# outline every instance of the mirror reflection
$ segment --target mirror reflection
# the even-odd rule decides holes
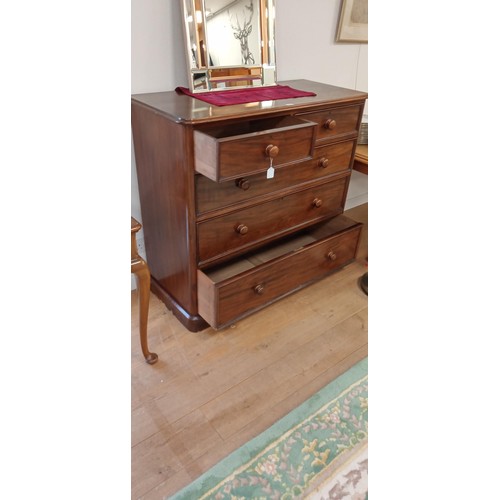
[[[190,90],[194,92],[269,85],[276,84],[275,48],[274,43],[274,0],[181,0],[184,14],[186,49],[190,80]]]
[[[206,15],[207,37],[210,41],[210,66],[250,65],[261,64],[260,49],[260,32],[258,23],[255,22],[254,0],[244,0],[220,6],[220,0],[206,0]]]

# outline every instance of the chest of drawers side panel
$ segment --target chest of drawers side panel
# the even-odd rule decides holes
[[[198,329],[196,325],[200,323],[200,328],[206,326],[198,315],[196,288],[196,244],[193,158],[192,151],[193,147],[192,130],[190,126],[178,124],[152,109],[132,101],[132,128],[135,152],[143,228],[148,262],[155,285],[159,289],[159,296],[188,329]]]

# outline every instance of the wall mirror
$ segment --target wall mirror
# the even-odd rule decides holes
[[[274,0],[181,0],[185,37],[185,47],[191,92],[201,92],[276,85],[275,29],[275,9]]]

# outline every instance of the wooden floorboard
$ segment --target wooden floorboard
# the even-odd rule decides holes
[[[368,209],[366,204],[347,211],[346,215],[365,224],[356,261],[340,271],[223,330],[215,331],[210,328],[198,333],[188,332],[156,296],[151,296],[148,325],[149,348],[160,356],[155,366],[146,364],[140,351],[138,321],[138,300],[134,290],[131,303],[132,393],[132,499],[159,500],[178,491],[237,448],[262,432],[368,354],[368,298],[359,287],[358,280],[367,269]]]

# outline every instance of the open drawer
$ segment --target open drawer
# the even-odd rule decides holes
[[[222,328],[239,319],[329,274],[352,261],[356,256],[362,224],[353,221],[344,216],[338,216],[307,231],[260,251],[228,264],[210,270],[198,271],[198,312],[213,328]]]
[[[240,177],[236,181],[220,182],[215,182],[202,175],[195,175],[196,197],[196,210],[199,215],[230,206],[240,202],[245,202],[302,184],[311,182],[334,175],[349,175],[351,162],[356,148],[356,139],[316,147],[312,159],[277,168],[273,179],[267,179],[265,172],[257,175]]]
[[[262,245],[273,239],[333,217],[342,213],[343,205],[347,193],[349,177],[343,177],[271,200],[261,204],[238,210],[233,211],[197,224],[198,246],[198,264],[205,268],[221,259],[227,260],[232,256]]]
[[[218,182],[231,179],[235,179],[244,175],[251,175],[266,171],[269,167],[272,158],[273,166],[277,166],[302,160],[311,156],[315,141],[316,123],[291,116],[284,116],[208,127],[194,130],[195,170],[210,179]]]

